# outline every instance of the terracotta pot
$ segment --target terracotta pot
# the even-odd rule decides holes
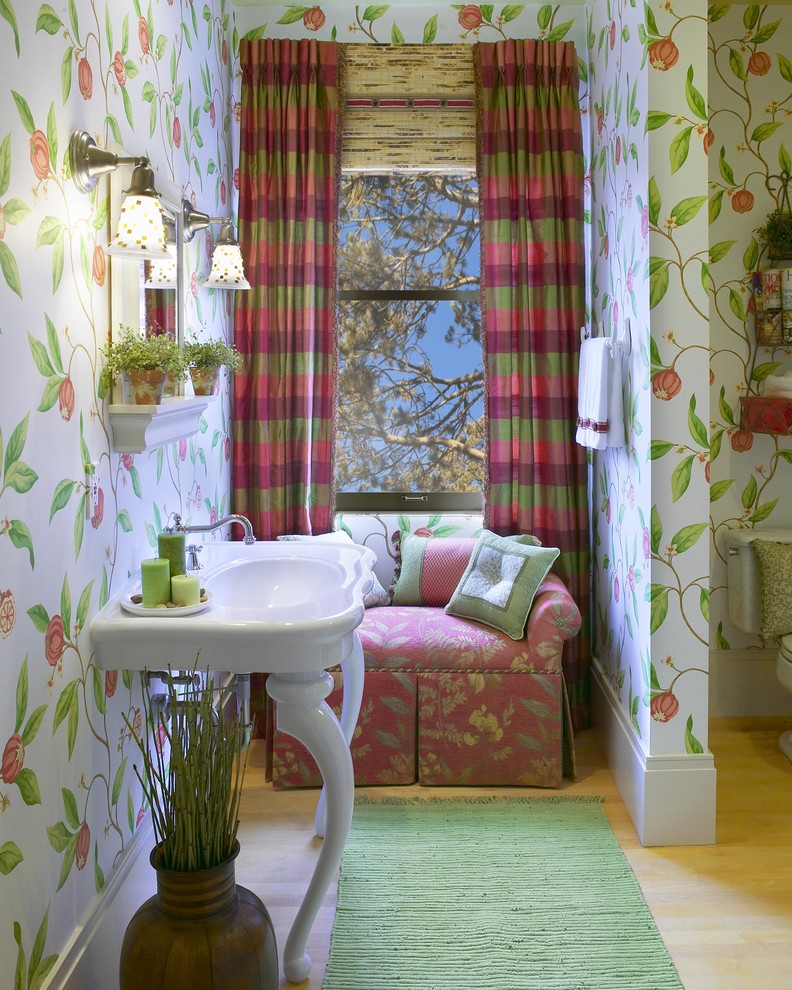
[[[211,395],[215,394],[218,380],[220,372],[220,368],[196,368],[190,368],[190,371],[195,395]]]
[[[239,849],[238,844],[235,853],[228,861],[214,868],[191,872],[175,872],[156,868],[157,848],[152,852],[151,861],[157,872],[157,893],[143,904],[129,922],[122,945],[120,967],[120,990],[277,990],[279,979],[277,948],[273,926],[265,906],[254,893],[236,884],[234,862]]]
[[[166,372],[156,370],[140,370],[128,371],[124,373],[124,402],[128,404],[141,404],[145,405],[160,404],[163,395],[166,378]]]

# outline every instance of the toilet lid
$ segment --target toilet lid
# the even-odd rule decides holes
[[[792,633],[781,636],[779,641],[780,645],[780,652],[789,659],[792,660]]]

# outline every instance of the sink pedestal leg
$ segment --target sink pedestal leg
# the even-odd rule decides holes
[[[339,864],[351,822],[354,799],[354,780],[352,762],[346,738],[335,716],[325,701],[333,686],[332,677],[325,670],[307,674],[287,673],[271,674],[267,681],[267,691],[277,704],[277,724],[279,729],[293,736],[305,745],[317,763],[325,784],[326,802],[326,827],[323,845],[312,877],[287,939],[283,956],[284,974],[289,981],[299,984],[309,976],[312,961],[305,950],[307,938],[325,894]]]

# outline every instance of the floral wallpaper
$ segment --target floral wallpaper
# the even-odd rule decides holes
[[[0,55],[7,81],[0,94],[0,364],[4,369],[0,416],[0,896],[0,956],[5,962],[0,985],[25,990],[40,987],[78,923],[123,856],[146,811],[132,768],[130,730],[141,723],[138,685],[130,675],[96,668],[88,628],[92,616],[143,557],[152,555],[157,533],[172,511],[200,521],[228,511],[229,403],[226,391],[210,403],[196,437],[140,454],[115,454],[106,401],[100,396],[101,351],[111,328],[110,287],[112,263],[104,249],[110,239],[108,179],[87,196],[78,192],[69,175],[68,146],[72,129],[86,129],[102,148],[114,144],[150,157],[157,174],[182,186],[186,197],[212,215],[232,212],[234,192],[232,146],[234,17],[226,0],[76,0],[55,4],[1,0]],[[230,332],[230,294],[203,289],[212,239],[201,235],[187,249],[187,325],[191,335],[224,336]],[[89,463],[98,474],[98,491],[90,493]]]
[[[698,752],[707,747],[707,647],[759,646],[729,627],[721,531],[726,525],[789,524],[783,493],[792,455],[786,438],[749,432],[741,424],[739,399],[788,366],[792,347],[757,348],[750,273],[768,261],[756,231],[781,199],[771,177],[790,169],[791,140],[784,132],[792,86],[792,64],[783,48],[792,28],[790,8],[755,4],[605,0],[565,7],[561,4],[244,6],[233,13],[227,0],[69,0],[56,4],[0,0],[0,52],[9,82],[0,95],[0,362],[7,370],[0,408],[0,914],[0,954],[15,988],[40,987],[81,918],[124,855],[145,811],[129,762],[130,738],[126,723],[140,720],[138,687],[129,677],[95,668],[87,626],[110,593],[151,549],[169,512],[204,520],[228,511],[229,400],[225,390],[208,409],[195,438],[136,455],[114,453],[106,403],[99,397],[100,352],[111,326],[108,183],[82,196],[69,178],[67,148],[72,129],[87,129],[102,147],[114,143],[150,156],[158,173],[179,184],[198,209],[229,215],[235,206],[235,57],[237,36],[306,36],[352,42],[473,43],[511,36],[574,40],[581,60],[581,105],[589,124],[590,318],[595,332],[628,333],[624,354],[626,446],[592,454],[590,476],[595,591],[594,652],[646,753]],[[231,295],[202,288],[212,244],[211,230],[187,246],[187,325],[189,335],[230,335]],[[85,464],[95,464],[100,486],[92,499]]]

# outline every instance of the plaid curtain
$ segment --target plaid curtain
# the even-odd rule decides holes
[[[581,634],[567,645],[563,662],[575,729],[590,724],[589,655],[590,558],[587,515],[586,461],[584,449],[575,443],[580,328],[585,317],[583,204],[584,172],[576,51],[573,44],[527,40],[509,40],[475,46],[482,246],[483,310],[488,429],[486,515],[488,527],[501,534],[530,533],[562,551],[557,566],[585,617]]]
[[[239,43],[242,72],[239,237],[251,291],[236,293],[235,342],[244,359],[234,383],[234,448],[232,476],[234,510],[249,515],[259,539],[271,539],[286,533],[321,533],[332,529],[332,475],[335,386],[335,233],[341,114],[339,46],[310,40],[266,39]]]

